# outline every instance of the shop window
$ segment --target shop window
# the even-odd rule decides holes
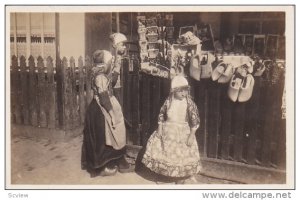
[[[262,13],[258,12],[246,12],[244,13],[240,13],[239,16],[239,33],[246,34],[274,34],[283,35],[285,30],[285,13],[283,12],[266,12]]]
[[[12,13],[10,22],[11,28],[10,38],[11,46],[11,54],[19,57],[24,56],[28,58],[31,55],[36,58],[39,56],[41,56],[45,58],[49,56],[53,58],[55,57],[55,13]]]

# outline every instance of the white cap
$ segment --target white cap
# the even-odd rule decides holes
[[[189,86],[188,82],[182,75],[178,75],[174,77],[171,82],[171,89],[173,90],[177,88]]]
[[[113,45],[116,45],[121,42],[126,42],[127,40],[127,38],[124,34],[120,33],[115,33],[111,35],[110,36],[111,41],[112,39]]]
[[[109,51],[105,50],[96,50],[93,54],[93,59],[94,63],[103,63],[107,64],[111,61],[112,57],[112,55]]]

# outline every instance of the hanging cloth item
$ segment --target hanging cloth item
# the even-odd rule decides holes
[[[196,55],[195,55],[191,58],[190,65],[190,70],[189,68],[190,75],[192,78],[198,81],[200,81],[201,75],[201,74],[200,57],[197,53]]]
[[[204,53],[202,50],[202,54],[201,54],[199,62],[201,70],[201,77],[202,79],[209,78],[211,77],[212,73],[212,65],[211,65],[212,63],[215,59],[214,55],[209,52]]]

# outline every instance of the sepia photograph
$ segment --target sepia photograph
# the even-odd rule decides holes
[[[6,127],[5,140],[6,153],[5,188],[12,189],[137,189],[295,189],[294,71],[295,67],[294,28],[295,7],[291,5],[281,6],[90,6],[29,6],[5,5],[6,75]]]

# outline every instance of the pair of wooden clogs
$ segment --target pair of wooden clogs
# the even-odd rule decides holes
[[[213,71],[211,76],[213,81],[218,81],[218,83],[228,83],[230,80],[234,72],[233,66],[230,64],[225,64],[224,62],[220,61],[217,65]]]
[[[253,74],[247,73],[249,74],[241,74],[238,72],[234,74],[231,79],[228,90],[228,97],[234,102],[238,101],[239,102],[244,102],[248,101],[251,97],[253,92],[253,89],[255,81],[252,75]]]
[[[211,77],[212,75],[212,62],[214,59],[214,55],[208,52],[203,52],[200,54],[195,55],[191,58],[190,65],[190,70],[189,68],[190,76],[194,79],[199,81],[202,79],[206,79]]]

